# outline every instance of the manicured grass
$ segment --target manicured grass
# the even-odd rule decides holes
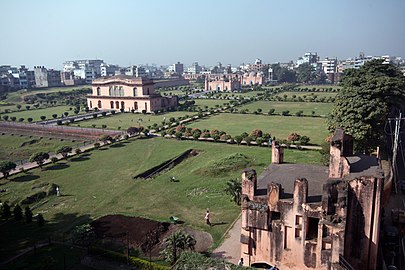
[[[257,94],[262,94],[266,91],[251,91],[242,93],[234,92],[225,92],[215,93],[215,96],[230,97],[255,97],[259,95]]]
[[[299,111],[303,111],[304,115],[311,115],[311,111],[315,111],[315,115],[320,116],[318,115],[324,116],[328,115],[331,110],[333,106],[333,103],[304,102],[289,102],[267,101],[257,101],[238,107],[239,112],[240,111],[248,108],[249,112],[253,112],[260,108],[261,108],[263,113],[267,113],[271,109],[275,109],[275,114],[281,114],[282,111],[289,110],[292,115]]]
[[[68,112],[70,116],[75,115],[74,112],[75,107],[73,106],[56,106],[54,107],[50,107],[41,109],[40,107],[39,109],[31,108],[30,110],[26,110],[18,112],[15,112],[3,114],[1,116],[7,115],[10,117],[14,116],[17,118],[17,122],[19,118],[24,118],[24,122],[28,122],[26,118],[33,118],[33,121],[43,121],[39,118],[42,116],[46,116],[48,120],[53,119],[52,115],[57,114],[60,118],[64,112]],[[72,108],[72,110],[69,109]]]
[[[310,136],[311,140],[310,143],[317,144],[321,144],[327,136],[328,132],[326,126],[326,119],[322,118],[312,117],[279,116],[272,115],[272,116],[248,114],[238,114],[222,113],[217,115],[193,122],[187,125],[188,127],[211,130],[216,129],[224,131],[233,136],[239,135],[245,132],[249,132],[256,128],[260,129],[264,132],[267,132],[279,139],[287,139],[287,136],[292,132],[296,132],[302,135]]]
[[[216,108],[216,105],[222,106],[225,103],[229,102],[228,100],[214,99],[194,99],[195,101],[195,105],[199,108],[205,109],[205,106],[208,106],[208,109],[212,108]]]
[[[337,94],[337,92],[283,92],[275,95],[276,96],[284,97],[284,95],[287,95],[287,98],[290,99],[294,94],[296,97],[300,97],[304,98],[304,96],[308,97],[312,96],[316,96],[319,98],[326,97],[324,98],[335,97]]]
[[[186,95],[186,91],[180,90],[157,90],[157,92],[161,94],[163,96],[172,95],[176,95],[181,96]]]
[[[40,138],[33,135],[30,139],[30,136],[8,135],[0,135],[0,160],[10,160],[15,162],[28,159],[34,153],[42,151],[43,152],[55,152],[56,149],[61,146],[68,145],[72,147],[82,145],[84,143],[74,142],[67,140],[62,141],[59,139]]]
[[[81,86],[63,87],[54,87],[45,89],[37,90],[29,90],[25,89],[14,92],[9,93],[5,101],[9,102],[18,103],[23,102],[25,96],[38,94],[41,93],[63,92],[67,92],[69,91],[76,90],[84,88],[91,88],[91,85],[79,85]]]
[[[313,88],[318,89],[335,89],[337,90],[341,88],[340,86],[334,85],[301,85],[297,86],[300,88],[313,89]]]
[[[179,217],[187,225],[207,231],[212,234],[216,245],[221,237],[240,212],[240,207],[230,201],[230,197],[224,194],[223,190],[228,180],[240,177],[242,168],[211,176],[201,173],[202,169],[214,166],[214,162],[238,153],[248,156],[252,161],[251,167],[261,173],[270,162],[271,150],[265,147],[253,147],[190,141],[179,141],[172,139],[157,138],[132,141],[111,146],[105,150],[94,150],[82,158],[49,166],[47,170],[34,169],[30,175],[19,175],[10,177],[10,181],[1,186],[8,191],[0,194],[2,201],[18,202],[32,192],[32,186],[41,182],[55,183],[60,186],[62,196],[47,197],[48,201],[34,210],[34,214],[41,212],[48,222],[42,229],[27,226],[23,228],[14,226],[12,222],[0,224],[3,235],[0,239],[0,257],[10,254],[17,248],[34,239],[46,239],[47,235],[67,232],[76,225],[109,214],[121,214],[146,217],[167,222],[171,215]],[[178,155],[188,149],[195,149],[199,151],[199,155],[189,158],[170,170],[151,180],[132,179],[135,175]],[[285,161],[296,163],[319,163],[320,156],[318,151],[304,151],[285,149]],[[204,213],[208,207],[211,212],[212,222],[222,224],[208,228],[204,222]],[[170,182],[172,175],[180,182]],[[35,181],[29,180],[38,177]]]
[[[136,127],[140,125],[144,127],[151,126],[155,123],[161,125],[165,117],[166,119],[166,123],[169,123],[169,119],[172,117],[176,118],[187,115],[191,116],[198,113],[193,112],[177,111],[175,112],[170,112],[163,114],[156,115],[152,114],[144,114],[122,113],[117,113],[117,114],[104,117],[100,117],[96,119],[92,119],[81,121],[73,125],[79,125],[82,127],[92,127],[94,124],[96,128],[100,128],[104,125],[106,125],[108,129],[119,129],[119,126],[123,131],[130,127]]]

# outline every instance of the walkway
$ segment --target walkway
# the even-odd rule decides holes
[[[215,258],[220,258],[224,259],[224,260],[232,263],[235,264],[239,261],[241,252],[240,247],[241,224],[241,217],[239,216],[235,223],[233,225],[226,234],[226,238],[222,244],[218,248],[214,250],[211,256]]]

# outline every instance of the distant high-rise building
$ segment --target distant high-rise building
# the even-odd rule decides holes
[[[183,74],[184,70],[184,67],[182,63],[178,62],[174,64],[173,65],[173,72],[180,75]]]
[[[60,71],[51,69],[48,69],[43,66],[34,66],[35,86],[39,88],[42,87],[50,87],[61,86],[61,76]]]
[[[188,68],[188,72],[192,74],[199,74],[201,71],[202,70],[198,63],[199,62],[194,62],[191,67]]]
[[[117,71],[121,68],[117,65],[112,65],[104,63],[100,65],[100,71],[101,77],[114,76],[116,71]]]
[[[86,83],[91,83],[93,79],[97,78],[101,76],[101,65],[105,63],[104,62],[103,60],[97,60],[79,60],[67,61],[65,62],[63,67],[63,71],[73,71],[75,76],[79,76],[83,79],[85,79]]]

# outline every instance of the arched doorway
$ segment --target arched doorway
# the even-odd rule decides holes
[[[119,109],[119,102],[117,100],[116,103],[115,101],[116,109]]]
[[[102,105],[101,100],[98,100],[98,108],[102,108]]]
[[[121,103],[121,109],[124,110],[125,108],[125,103],[123,100]]]
[[[110,101],[110,105],[111,109],[114,109],[114,102],[112,101]]]

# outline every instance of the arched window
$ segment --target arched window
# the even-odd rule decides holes
[[[116,109],[119,109],[119,103],[120,102],[116,101]]]
[[[137,96],[137,89],[135,86],[133,89],[133,96]]]
[[[120,86],[119,89],[119,94],[120,96],[124,96],[124,91],[122,86]]]
[[[100,87],[97,87],[97,95],[100,96],[100,91],[101,93],[100,88]]]
[[[121,109],[124,109],[125,107],[125,102],[123,100],[121,103]]]
[[[91,100],[89,106],[90,104],[90,108],[92,108],[92,102]]]
[[[101,100],[98,100],[98,108],[102,108],[102,105]]]
[[[113,86],[109,86],[109,96],[113,96]]]
[[[114,102],[112,101],[110,101],[110,105],[111,109],[114,109]]]
[[[148,111],[147,101],[146,103],[145,101],[145,111]]]
[[[134,109],[137,110],[138,110],[138,102],[134,102]]]

